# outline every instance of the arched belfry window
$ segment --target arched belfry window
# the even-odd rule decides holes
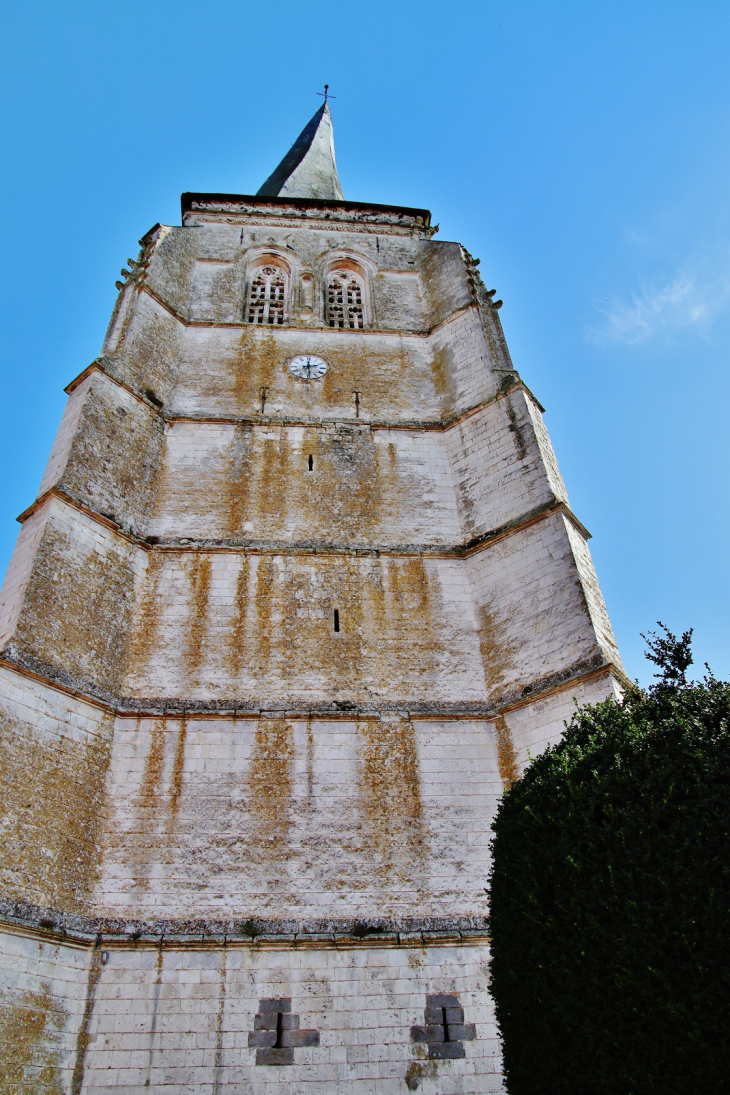
[[[330,271],[327,277],[326,299],[327,307],[327,321],[330,327],[340,328],[361,329],[365,326],[365,285],[362,276],[350,269],[336,269]]]
[[[282,325],[285,321],[287,309],[288,287],[288,274],[282,267],[272,264],[260,264],[253,269],[250,276],[246,316],[247,322],[254,324]]]

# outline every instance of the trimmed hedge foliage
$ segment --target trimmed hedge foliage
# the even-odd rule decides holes
[[[669,633],[650,642],[650,658],[662,667],[661,679],[647,693],[635,688],[621,703],[611,701],[577,711],[562,741],[537,759],[503,797],[495,820],[491,885],[492,981],[510,1095],[707,1095],[730,1092],[730,685],[708,676],[702,683],[685,683],[691,631],[678,640]]]

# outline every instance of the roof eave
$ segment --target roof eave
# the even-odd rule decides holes
[[[371,211],[377,213],[401,215],[416,219],[421,218],[424,227],[430,227],[431,215],[429,210],[416,208],[343,200],[251,195],[185,192],[181,196],[181,212],[183,221],[186,214],[193,211],[193,206],[201,204],[243,204],[264,207],[276,206],[306,209],[337,210],[358,212]]]

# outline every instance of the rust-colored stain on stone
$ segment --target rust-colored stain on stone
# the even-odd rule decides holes
[[[195,679],[203,658],[203,648],[209,616],[209,603],[211,579],[211,560],[209,556],[194,552],[189,568],[191,618],[189,630],[187,657],[188,668]]]
[[[396,720],[361,719],[357,724],[362,743],[362,809],[367,822],[366,850],[372,849],[386,875],[392,872],[403,874],[410,880],[412,871],[424,855],[423,811],[415,730],[411,721],[405,718]]]
[[[99,862],[99,841],[103,823],[104,781],[109,763],[113,720],[108,714],[101,717],[97,734],[75,740],[71,734],[45,734],[42,728],[13,716],[0,706],[0,817],[3,832],[2,887],[7,896],[69,911],[87,912]]]
[[[187,733],[187,720],[181,718],[177,737],[170,788],[170,825],[174,825],[175,818],[177,814],[183,787],[183,775],[185,760],[185,752]]]
[[[507,684],[509,674],[513,669],[515,658],[519,648],[514,640],[505,636],[506,629],[498,612],[483,604],[479,609],[479,638],[485,677],[490,698],[497,700]]]
[[[238,677],[244,664],[244,648],[246,641],[247,606],[249,598],[250,565],[249,558],[245,555],[241,555],[237,561],[238,567],[235,590],[235,598],[233,607],[230,639],[228,651],[228,659],[231,673],[234,677]]]
[[[127,668],[133,669],[144,662],[153,648],[157,638],[158,618],[158,584],[163,570],[164,558],[161,552],[152,551],[147,557],[147,567],[141,580],[141,589],[139,593],[136,616],[133,621],[127,652]]]
[[[146,758],[141,790],[141,806],[145,809],[154,809],[157,804],[162,776],[164,759],[165,725],[165,720],[160,719],[154,721],[150,736],[150,747]]]
[[[0,1068],[2,1090],[15,1095],[65,1095],[62,1068],[64,1049],[64,1032],[68,1022],[68,1013],[58,999],[54,998],[50,982],[44,982],[39,992],[27,990],[14,997],[3,995],[0,999]]]
[[[46,525],[26,591],[24,605],[15,632],[15,642],[20,650],[56,671],[94,688],[115,689],[120,685],[130,621],[134,580],[130,546],[109,536],[103,550],[95,550],[84,536],[75,538],[67,531],[54,525],[52,518]]]
[[[512,784],[520,778],[520,772],[514,742],[507,722],[504,716],[499,716],[495,721],[495,736],[497,751],[499,773],[505,789],[509,789]]]
[[[234,432],[231,455],[231,465],[227,491],[223,492],[223,497],[226,503],[224,517],[222,524],[228,536],[232,538],[240,537],[246,518],[250,515],[249,494],[253,471],[252,462],[252,452],[253,438],[251,426],[237,422]]]
[[[438,348],[433,353],[431,365],[435,390],[441,400],[441,413],[447,417],[454,413],[455,407],[455,390],[452,369],[451,355],[446,348]]]
[[[248,789],[248,805],[254,829],[249,844],[249,856],[255,861],[274,859],[285,862],[289,854],[288,843],[291,820],[292,764],[294,757],[293,727],[286,720],[262,718],[257,722],[247,779]]]
[[[130,848],[134,879],[134,886],[143,892],[147,888],[153,860],[151,853],[156,844],[156,837],[162,804],[162,783],[164,766],[166,733],[164,719],[154,720],[149,736],[149,748],[145,759],[143,773],[137,801],[138,817],[138,833]]]

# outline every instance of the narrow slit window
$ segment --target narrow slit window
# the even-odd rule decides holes
[[[329,275],[327,289],[327,320],[330,327],[354,329],[362,329],[364,325],[364,283],[360,276],[349,271],[335,271]]]
[[[334,631],[339,633],[340,629],[340,617],[338,609],[334,609]]]
[[[308,457],[308,470],[312,472],[314,465],[314,460],[313,455],[310,454]]]
[[[287,276],[281,268],[273,266],[263,266],[255,270],[250,285],[247,312],[247,322],[254,324],[284,325],[287,293]]]

